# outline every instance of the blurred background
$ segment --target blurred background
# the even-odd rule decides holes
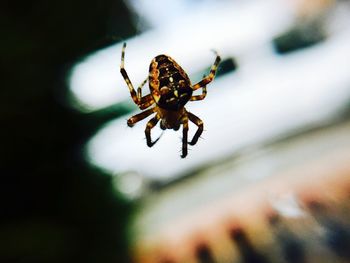
[[[350,262],[350,238],[350,136],[350,2],[343,0],[196,0],[155,0],[89,1],[14,2],[6,1],[1,10],[1,57],[3,72],[1,92],[1,189],[0,262],[313,262]],[[181,65],[195,84],[208,72],[215,58],[211,50],[215,50],[223,57],[216,78],[208,87],[208,94],[204,101],[189,102],[185,107],[203,120],[205,129],[201,138],[185,159],[180,159],[181,131],[166,130],[155,147],[148,148],[144,139],[145,120],[130,128],[126,124],[127,118],[139,112],[119,72],[122,42],[127,42],[125,66],[133,85],[137,87],[147,76],[150,60],[158,54],[168,54]],[[162,132],[156,126],[152,131],[155,139]],[[190,139],[197,129],[190,123]],[[146,83],[144,94],[149,93]]]
[[[91,52],[110,45],[118,39],[128,38],[137,32],[131,18],[131,13],[122,1],[61,1],[2,1],[0,11],[1,45],[1,101],[0,106],[1,132],[0,233],[0,262],[129,262],[127,255],[127,247],[126,224],[133,205],[113,190],[111,177],[101,171],[90,166],[82,155],[82,149],[87,141],[104,121],[110,119],[109,115],[87,114],[74,110],[68,102],[68,92],[67,77],[73,66]]]

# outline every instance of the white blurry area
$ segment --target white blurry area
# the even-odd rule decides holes
[[[273,36],[285,30],[292,22],[291,9],[277,0],[240,2],[234,1],[211,1],[198,10],[193,5],[193,1],[141,1],[134,1],[135,11],[141,13],[145,19],[149,20],[153,28],[131,39],[125,40],[128,46],[126,50],[125,66],[131,80],[136,88],[148,75],[149,64],[156,55],[167,54],[174,58],[189,74],[200,71],[215,61],[212,49],[219,51],[222,57],[239,56],[245,56],[267,44]],[[85,111],[93,111],[130,99],[130,95],[119,71],[122,42],[97,52],[88,57],[74,68],[71,74],[70,83],[73,100]],[[188,12],[183,12],[182,9],[188,9]],[[169,16],[173,19],[164,19]]]
[[[126,119],[140,111],[135,107],[134,113],[106,124],[88,144],[87,151],[90,162],[113,174],[131,173],[139,186],[143,177],[166,181],[171,180],[189,171],[212,161],[232,155],[236,152],[290,133],[309,127],[318,126],[329,122],[350,98],[350,42],[349,13],[346,4],[340,8],[333,7],[326,18],[324,23],[327,39],[317,45],[282,56],[277,55],[272,49],[272,39],[286,31],[298,21],[300,12],[300,1],[272,0],[231,1],[227,0],[217,1],[161,1],[135,0],[128,2],[138,15],[138,23],[149,30],[127,41],[125,66],[133,84],[136,88],[148,74],[149,63],[154,56],[163,53],[170,55],[191,75],[209,67],[214,61],[214,56],[210,49],[216,49],[224,59],[232,57],[237,61],[239,70],[215,79],[208,87],[208,94],[204,101],[190,102],[185,107],[204,121],[205,131],[197,144],[190,148],[189,154],[185,159],[181,159],[181,131],[166,130],[156,145],[151,148],[146,147],[144,131],[147,120],[138,123],[132,129],[126,126]],[[83,111],[94,111],[114,104],[132,100],[119,71],[122,42],[95,53],[73,69],[70,80],[72,98]],[[154,139],[161,134],[160,129],[157,127],[152,130]],[[190,128],[190,136],[194,134],[196,128],[193,124]],[[144,94],[149,91],[146,86]]]

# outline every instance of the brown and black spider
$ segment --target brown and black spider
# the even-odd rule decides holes
[[[209,74],[196,84],[192,86],[188,76],[184,70],[170,57],[166,55],[158,55],[152,60],[149,69],[149,76],[141,83],[136,92],[130,80],[124,67],[124,62],[126,43],[124,43],[122,51],[120,71],[128,87],[134,102],[142,111],[155,103],[155,106],[131,117],[127,122],[127,126],[131,127],[136,123],[147,117],[153,113],[157,113],[154,117],[148,121],[145,131],[146,138],[148,147],[152,147],[159,139],[152,141],[150,131],[161,119],[160,126],[162,130],[169,129],[179,130],[181,123],[183,126],[182,151],[181,157],[184,158],[187,156],[187,144],[195,145],[203,131],[203,122],[196,116],[185,109],[185,104],[189,101],[203,100],[207,94],[206,87],[214,78],[221,59],[219,55],[215,52],[216,56],[215,62],[212,66]],[[192,121],[198,128],[192,140],[188,144],[188,120]],[[150,94],[142,96],[142,88],[146,83],[148,79]],[[192,96],[192,92],[202,87],[202,95]]]

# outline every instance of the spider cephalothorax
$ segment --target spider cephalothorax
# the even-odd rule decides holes
[[[210,73],[195,85],[191,85],[190,79],[184,70],[170,57],[166,55],[160,55],[155,57],[151,62],[149,69],[149,75],[143,83],[138,88],[136,92],[130,80],[124,67],[124,62],[126,43],[124,43],[122,51],[121,64],[120,71],[129,89],[133,100],[141,110],[143,110],[155,104],[155,106],[131,117],[127,122],[128,126],[132,127],[137,122],[147,117],[153,113],[157,114],[148,122],[145,131],[147,144],[150,148],[157,142],[159,138],[152,142],[150,132],[160,119],[160,126],[162,130],[171,129],[178,130],[182,124],[183,126],[182,151],[182,158],[186,157],[187,153],[187,144],[193,145],[196,144],[203,130],[203,122],[196,116],[185,109],[185,104],[189,101],[203,100],[207,94],[206,85],[214,79],[218,65],[220,61],[220,56],[216,53],[216,58],[214,63],[211,68]],[[192,140],[188,144],[188,120],[192,121],[198,128]],[[142,88],[148,80],[149,82],[150,94],[142,96]],[[202,87],[202,95],[192,96],[192,92]]]

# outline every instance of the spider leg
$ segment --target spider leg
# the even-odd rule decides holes
[[[147,79],[141,83],[137,90],[137,94],[126,71],[124,65],[125,55],[126,43],[124,43],[123,46],[122,50],[121,59],[120,71],[129,89],[132,98],[135,104],[136,104],[141,108],[139,109],[144,109],[148,107],[154,103],[153,99],[151,95],[147,95],[143,97],[142,96],[142,88],[145,84],[147,81]]]
[[[128,87],[132,98],[135,103],[136,104],[138,105],[139,104],[139,100],[132,84],[124,67],[125,53],[126,43],[124,43],[123,46],[122,50],[121,59],[120,71]]]
[[[147,143],[148,146],[151,147],[161,138],[159,137],[154,141],[152,141],[151,136],[151,130],[158,122],[160,118],[160,117],[158,114],[154,117],[148,122],[146,127],[145,132]]]
[[[183,119],[183,130],[182,147],[182,153],[181,158],[185,158],[186,157],[188,152],[187,148],[188,140],[188,128],[189,130],[188,123],[188,118],[186,115]]]
[[[154,100],[151,94],[149,94],[143,97],[141,97],[140,102],[140,104],[138,105],[141,110],[143,110],[147,108],[153,104],[154,104]]]
[[[214,51],[216,55],[216,58],[213,65],[212,66],[209,74],[196,84],[192,86],[192,89],[195,90],[200,89],[198,88],[204,87],[214,79],[218,66],[221,60],[221,59],[217,52]]]
[[[199,138],[203,131],[203,123],[201,119],[200,119],[195,115],[189,112],[187,112],[189,120],[193,122],[194,124],[198,126],[198,128],[191,142],[188,143],[191,145],[195,145],[197,142]]]
[[[153,108],[149,109],[133,116],[127,120],[127,124],[130,128],[131,127],[136,123],[142,120],[147,117],[153,113],[154,113],[155,109],[156,108]]]
[[[195,101],[202,100],[206,97],[207,93],[207,91],[206,86],[203,86],[202,89],[202,94],[200,95],[196,95],[191,97],[190,100],[191,101]]]
[[[148,76],[139,86],[137,90],[137,96],[139,100],[142,98],[142,88],[146,83],[148,79]]]
[[[137,90],[137,96],[139,100],[139,105],[138,105],[141,110],[145,109],[154,104],[154,100],[152,95],[151,94],[145,95],[146,96],[142,97],[142,88],[146,83],[148,79],[148,76],[140,85]]]

